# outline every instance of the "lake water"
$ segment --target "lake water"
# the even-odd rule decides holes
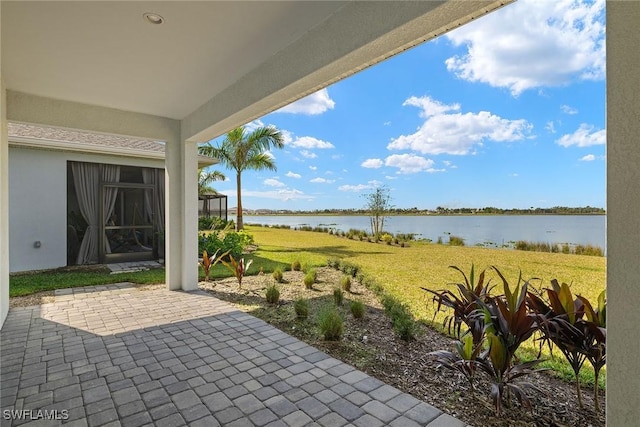
[[[467,245],[502,246],[514,241],[521,240],[536,242],[580,244],[589,244],[605,248],[606,215],[546,215],[460,216],[390,216],[385,223],[385,231],[392,233],[415,233],[417,238],[430,239],[435,242],[440,237],[446,243],[450,234],[462,237]],[[288,225],[292,227],[299,227],[303,225],[328,227],[345,231],[351,228],[370,231],[369,216],[266,216],[244,215],[244,221],[249,224]]]

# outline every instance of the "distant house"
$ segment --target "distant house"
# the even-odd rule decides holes
[[[152,140],[18,123],[8,123],[9,145],[9,263],[11,272],[45,269],[74,265],[158,259],[164,252],[165,194],[165,145]],[[199,156],[199,167],[206,167],[216,163],[215,159]],[[215,213],[226,219],[226,200]]]

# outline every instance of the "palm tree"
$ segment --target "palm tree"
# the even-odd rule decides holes
[[[274,160],[267,152],[272,148],[284,148],[282,133],[272,126],[258,128],[248,133],[244,127],[236,128],[228,133],[220,146],[214,147],[210,143],[199,148],[200,154],[218,158],[221,164],[236,171],[237,195],[237,211],[236,230],[243,230],[241,191],[241,178],[242,172],[249,169],[256,170],[277,170]]]
[[[219,181],[224,181],[228,178],[221,172],[216,170],[210,171],[205,170],[203,167],[198,170],[198,195],[201,196],[206,193],[211,192],[217,192],[211,185],[212,182]]]

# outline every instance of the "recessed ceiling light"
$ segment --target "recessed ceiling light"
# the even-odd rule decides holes
[[[162,16],[155,13],[144,13],[143,16],[146,21],[152,24],[157,25],[164,23],[164,19]]]

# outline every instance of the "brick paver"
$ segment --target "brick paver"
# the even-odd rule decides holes
[[[68,417],[62,425],[79,426],[213,426],[222,425],[286,427],[312,425],[338,426],[347,424],[361,426],[465,425],[453,417],[374,378],[201,291],[187,293],[162,290],[141,290],[127,283],[58,290],[55,302],[38,306],[11,309],[3,327],[0,381],[2,410],[64,410]],[[2,426],[31,424],[24,419],[2,420]],[[36,425],[60,425],[61,421],[40,422]]]

